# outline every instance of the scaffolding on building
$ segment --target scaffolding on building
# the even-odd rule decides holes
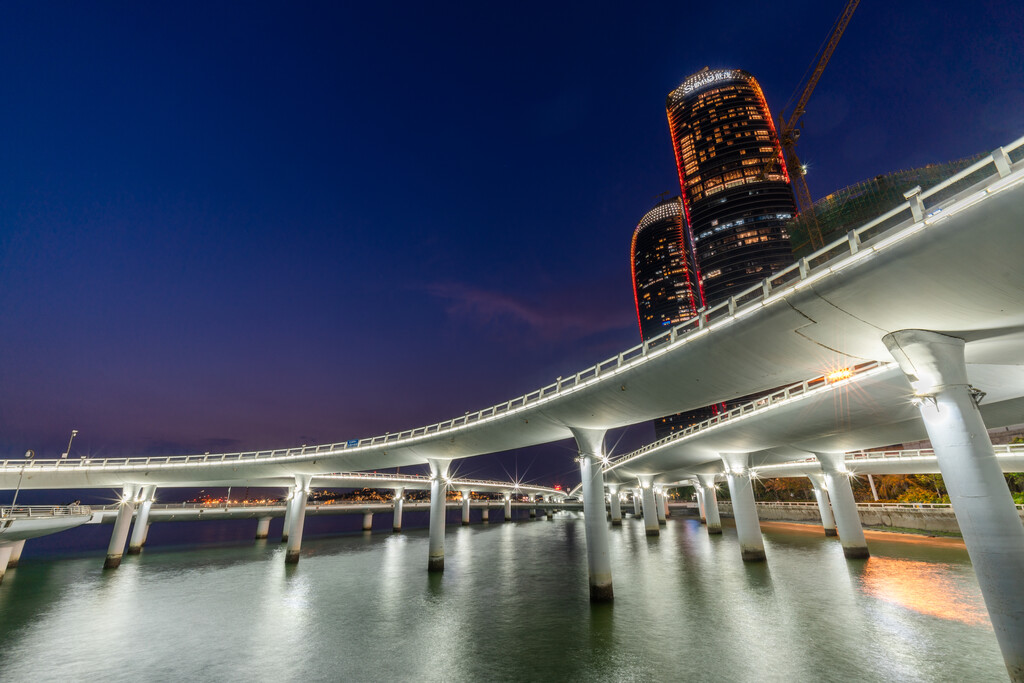
[[[918,186],[926,190],[974,163],[985,155],[980,155],[940,164],[931,164],[921,167],[878,176],[837,191],[815,202],[810,212],[802,212],[787,225],[795,258],[806,257],[814,251],[811,238],[813,227],[811,222],[815,217],[825,243],[832,242],[848,232],[906,201],[904,193]],[[968,186],[974,181],[969,177],[957,183],[954,192]]]

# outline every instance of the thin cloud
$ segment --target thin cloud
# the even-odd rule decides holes
[[[544,304],[529,303],[504,293],[489,291],[458,283],[435,283],[425,287],[430,294],[447,302],[445,310],[448,315],[480,325],[515,324],[525,327],[532,333],[545,340],[560,339],[578,339],[604,332],[623,329],[631,324],[630,319],[602,308],[602,297],[582,297],[583,301],[568,301],[565,296],[552,295],[543,297]]]

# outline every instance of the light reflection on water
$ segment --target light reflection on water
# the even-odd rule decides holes
[[[867,562],[861,578],[863,589],[868,595],[896,604],[922,614],[992,628],[984,605],[976,589],[972,592],[956,580],[953,568],[946,564],[882,557],[872,557]]]
[[[965,550],[897,540],[871,541],[872,559],[846,562],[839,543],[815,529],[765,525],[767,564],[743,564],[733,528],[713,538],[693,519],[671,518],[658,538],[646,538],[642,521],[629,518],[609,532],[616,598],[613,606],[589,604],[583,523],[578,514],[562,513],[554,519],[448,528],[445,574],[428,575],[426,530],[307,539],[299,566],[286,568],[279,543],[166,551],[153,546],[112,572],[102,572],[102,550],[94,556],[26,561],[0,584],[0,681],[137,680],[210,680],[355,681],[398,680],[453,681],[551,679],[575,681],[668,680],[728,681],[1001,680],[1005,672]]]

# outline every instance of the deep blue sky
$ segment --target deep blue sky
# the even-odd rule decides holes
[[[844,3],[815,1],[786,3],[537,3],[441,5],[428,3],[8,2],[0,13],[0,457],[18,457],[27,448],[55,458],[73,427],[81,430],[74,451],[102,456],[248,449],[340,440],[419,426],[521,394],[638,342],[627,255],[632,229],[660,192],[679,192],[664,110],[665,94],[702,66],[745,68],[758,78],[774,111],[788,101]],[[987,151],[1024,134],[1024,13],[1020,3],[863,1],[810,103],[799,150],[815,197],[880,173]],[[492,474],[517,467],[532,478],[578,480],[567,443],[465,464],[463,473]],[[635,427],[624,443],[645,441],[648,427]]]

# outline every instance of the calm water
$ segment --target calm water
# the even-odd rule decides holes
[[[646,539],[641,521],[628,519],[611,533],[616,598],[613,607],[589,604],[582,518],[563,512],[554,519],[465,527],[449,525],[444,576],[428,576],[426,530],[307,538],[298,568],[283,565],[283,546],[277,541],[224,545],[225,537],[250,537],[254,523],[196,523],[186,528],[219,542],[179,549],[160,545],[157,524],[144,555],[128,558],[118,571],[101,571],[103,549],[63,558],[27,554],[0,586],[0,681],[145,680],[403,681],[407,680],[732,681],[1005,681],[1005,670],[965,551],[924,541],[869,540],[874,556],[868,561],[845,561],[838,543],[814,529],[765,528],[767,565],[744,565],[733,529],[711,538],[694,519],[672,518],[659,539]],[[109,535],[109,525],[86,533]]]

